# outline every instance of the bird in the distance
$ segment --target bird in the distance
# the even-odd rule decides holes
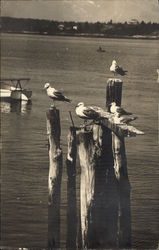
[[[62,94],[61,92],[50,86],[50,83],[45,83],[44,88],[45,89],[46,89],[47,94],[53,101],[53,105],[51,106],[55,107],[55,101],[69,102],[70,104],[71,100]]]
[[[78,117],[82,118],[83,120],[84,118],[84,123],[88,122],[86,121],[89,120],[98,121],[102,119],[107,118],[111,115],[110,114],[102,109],[102,108],[95,106],[85,106],[83,102],[79,102],[81,103],[78,103],[75,110]]]
[[[123,68],[119,66],[115,60],[114,61],[113,59],[112,64],[110,67],[110,71],[115,74],[114,75],[114,77],[117,73],[118,74],[122,76],[126,75],[126,72],[128,71],[124,70],[123,69]]]
[[[128,112],[121,107],[116,105],[115,101],[114,103],[113,101],[110,106],[110,112],[114,114],[117,113],[120,115],[132,115],[132,113],[130,112]]]

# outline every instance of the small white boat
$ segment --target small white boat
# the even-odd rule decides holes
[[[31,79],[29,78],[15,78],[9,79],[5,78],[0,80],[1,86],[0,95],[1,99],[11,100],[15,100],[28,101],[30,100],[32,95],[32,91],[28,89],[23,89],[21,83],[23,81],[27,82]]]

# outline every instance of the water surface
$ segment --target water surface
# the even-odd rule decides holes
[[[1,211],[2,215],[1,232],[2,246],[19,247],[35,247],[39,249],[47,247],[47,202],[48,196],[47,181],[49,161],[48,160],[45,113],[51,102],[43,90],[44,83],[49,82],[56,88],[61,90],[74,101],[67,105],[60,104],[56,105],[60,110],[62,133],[61,142],[65,159],[66,149],[66,138],[71,122],[67,111],[71,110],[75,124],[80,125],[80,119],[75,116],[74,109],[76,104],[80,101],[84,101],[86,105],[93,104],[105,108],[105,92],[107,79],[112,76],[109,71],[112,60],[116,59],[129,73],[123,79],[123,92],[122,105],[140,118],[133,123],[137,128],[144,131],[146,135],[126,139],[126,147],[129,177],[131,185],[132,240],[132,248],[155,249],[158,244],[158,211],[159,207],[158,196],[158,134],[157,129],[158,89],[156,68],[159,68],[159,48],[158,41],[122,39],[77,38],[65,37],[55,37],[31,35],[14,35],[6,34],[1,36],[1,75],[6,78],[23,77],[31,77],[30,86],[33,92],[32,103],[28,105],[22,104],[14,105],[3,103],[1,109],[2,127],[1,194]],[[62,185],[61,222],[61,246],[65,248],[66,240],[66,211],[67,207],[66,186],[66,171],[64,166]],[[99,53],[95,50],[100,46],[107,51],[104,53]],[[79,187],[77,191],[79,195]]]

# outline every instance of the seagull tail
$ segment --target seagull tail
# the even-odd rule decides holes
[[[133,121],[137,119],[139,117],[135,116],[131,118],[133,119]]]
[[[71,103],[72,100],[68,99],[70,98],[65,97],[65,100],[63,101]]]
[[[129,122],[136,120],[138,117],[136,116],[132,116],[134,117],[131,117]]]
[[[129,115],[127,116],[132,115],[134,115],[130,112],[125,111],[124,113],[123,111],[123,115]]]
[[[129,71],[124,70],[120,73],[122,76],[127,75],[127,72]]]
[[[127,75],[128,70],[127,72],[127,70],[123,70],[123,69],[119,67],[117,70],[117,73],[122,76]]]

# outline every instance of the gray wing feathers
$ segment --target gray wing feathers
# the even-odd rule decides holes
[[[72,101],[61,93],[62,92],[57,91],[53,91],[53,96],[58,100],[69,102],[70,102]]]
[[[95,110],[90,107],[91,108],[87,108],[87,109],[83,111],[84,115],[85,115],[90,118],[95,119],[100,118],[100,114],[95,111]]]

